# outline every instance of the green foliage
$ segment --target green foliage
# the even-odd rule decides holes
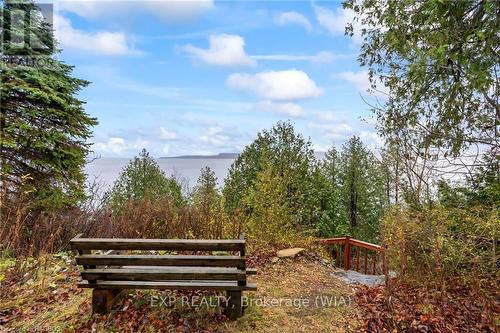
[[[12,66],[0,61],[0,151],[1,159],[0,182],[12,192],[32,197],[36,206],[46,209],[54,209],[68,205],[73,205],[85,197],[83,188],[84,176],[82,171],[89,149],[87,139],[91,137],[90,127],[97,124],[96,118],[92,118],[84,111],[83,102],[75,97],[83,87],[87,86],[89,82],[71,76],[73,67],[52,58],[51,50],[33,50],[27,45],[23,54],[51,61],[54,65],[50,69],[22,66]],[[32,15],[31,25],[25,24],[30,29],[29,33],[35,35],[46,44],[54,44],[51,28],[39,17]],[[2,41],[8,40],[7,36],[14,36],[24,32],[10,30],[3,20],[9,20],[14,1],[4,1],[0,14],[0,24],[8,29],[2,29]],[[3,46],[3,56],[18,55],[20,51],[8,42]],[[38,9],[32,2],[26,1],[22,7],[27,11]]]
[[[224,218],[221,203],[221,195],[217,187],[217,178],[214,172],[208,167],[203,167],[192,196],[193,200],[193,206],[199,214],[201,224],[200,228],[206,230],[205,234],[209,234],[214,238],[223,238],[223,223]]]
[[[455,186],[441,179],[438,183],[438,197],[440,204],[447,208],[463,208],[481,206],[492,209],[500,209],[500,175],[499,166],[500,156],[492,156],[486,155],[480,162],[479,166],[467,178],[465,183],[459,186]]]
[[[491,209],[480,206],[461,208],[454,208],[437,205],[430,209],[423,210],[402,209],[396,206],[387,213],[383,221],[383,236],[384,242],[388,249],[388,258],[393,269],[406,278],[412,278],[427,283],[440,283],[452,277],[459,275],[474,277],[474,274],[496,274],[498,262],[495,253],[495,247],[499,236],[500,218],[498,209]]]
[[[317,194],[320,199],[320,209],[322,213],[317,224],[317,228],[320,236],[329,237],[336,235],[348,235],[347,213],[345,207],[343,197],[343,175],[341,165],[341,160],[340,155],[335,148],[331,148],[325,155],[325,157],[318,169],[318,176],[316,182],[318,190]]]
[[[257,139],[247,147],[231,167],[223,192],[226,203],[226,211],[230,214],[239,209],[248,217],[250,232],[256,233],[257,228],[263,229],[262,236],[267,240],[287,233],[279,231],[280,226],[288,226],[288,219],[296,232],[314,226],[321,236],[349,235],[369,241],[377,241],[379,233],[378,228],[387,200],[385,188],[385,173],[375,156],[364,146],[359,138],[354,137],[344,146],[341,155],[334,148],[327,152],[324,160],[320,163],[316,163],[310,143],[297,134],[290,123],[279,123],[270,130],[259,133]],[[277,214],[271,220],[270,203]],[[274,187],[272,193],[268,187]],[[280,201],[283,195],[284,202]]]
[[[200,175],[197,181],[197,185],[194,190],[193,197],[194,205],[206,207],[212,206],[219,200],[220,196],[219,192],[217,188],[217,178],[214,171],[212,171],[208,166],[201,169]]]
[[[360,63],[368,68],[373,90],[381,84],[389,88],[388,100],[374,108],[378,118],[378,128],[388,144],[382,156],[388,202],[392,199],[397,203],[383,218],[383,242],[388,246],[388,255],[394,268],[405,279],[414,278],[444,286],[445,281],[457,275],[474,277],[486,273],[495,273],[498,267],[496,248],[498,243],[500,190],[498,149],[499,145],[500,106],[498,102],[500,87],[498,77],[500,47],[499,2],[483,0],[449,1],[423,1],[409,0],[367,1],[345,0],[344,7],[354,10],[356,16],[353,23],[346,28],[346,33],[352,35],[354,26],[359,22],[363,25]],[[442,161],[462,154],[470,147],[477,147],[483,156],[460,169],[459,173],[466,169],[470,173],[465,183],[457,187],[443,180],[432,178]],[[457,173],[442,171],[439,175],[456,179]],[[438,180],[437,197],[433,187]]]
[[[119,177],[115,182],[108,201],[116,212],[120,212],[129,200],[140,200],[146,198],[153,202],[160,199],[168,198],[178,207],[182,206],[184,202],[181,191],[181,187],[174,178],[167,178],[155,160],[149,154],[144,148],[122,171]]]
[[[475,174],[468,178],[468,182],[470,190],[467,192],[469,202],[477,204],[481,204],[486,206],[500,208],[500,155],[493,153],[493,154],[484,156],[480,164],[475,171]]]
[[[316,198],[312,195],[314,190],[313,177],[313,170],[314,156],[311,143],[295,132],[291,122],[279,122],[269,130],[265,130],[259,133],[254,141],[243,150],[231,167],[225,182],[223,191],[226,201],[225,207],[227,212],[231,213],[238,209],[248,212],[254,208],[242,199],[256,187],[257,174],[262,171],[264,154],[266,155],[272,168],[272,174],[279,176],[286,190],[287,203],[296,225],[313,225],[316,211]]]
[[[345,146],[342,153],[344,178],[343,182],[344,198],[347,209],[350,228],[352,236],[372,241],[377,240],[379,231],[378,222],[382,216],[386,198],[383,175],[380,165],[373,153],[366,148],[358,137],[352,137]]]
[[[387,200],[385,189],[385,175],[381,166],[374,155],[366,148],[358,137],[352,137],[343,147],[341,155],[333,148],[328,151],[320,168],[321,188],[318,192],[321,202],[322,215],[317,226],[322,236],[336,236],[348,235],[368,241],[377,241],[379,232],[379,221],[383,213]]]
[[[498,147],[498,127],[500,123],[500,106],[498,99],[500,88],[498,77],[500,46],[500,26],[499,22],[500,2],[483,0],[443,1],[392,0],[386,1],[366,1],[346,0],[343,7],[352,8],[356,14],[355,21],[365,24],[362,34],[364,38],[359,59],[362,65],[368,66],[372,83],[375,87],[379,78],[390,90],[389,98],[385,106],[377,109],[381,131],[387,138],[395,140],[402,139],[402,133],[418,141],[424,146],[433,146],[443,148],[449,153],[456,155],[465,147],[475,144]],[[346,28],[348,34],[353,34],[353,25]]]
[[[274,246],[283,245],[290,243],[293,234],[292,219],[292,211],[288,205],[286,184],[279,174],[275,174],[272,166],[270,160],[265,157],[262,161],[262,170],[257,175],[255,185],[246,195],[243,200],[250,209],[245,226],[246,235],[254,244],[270,245]]]

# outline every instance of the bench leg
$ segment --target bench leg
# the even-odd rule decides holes
[[[105,314],[111,309],[113,304],[115,300],[118,296],[122,290],[116,289],[93,289],[92,294],[92,308],[93,314]]]
[[[235,320],[242,316],[242,291],[227,291],[227,299],[228,303],[227,304],[226,313],[227,317],[231,320]]]

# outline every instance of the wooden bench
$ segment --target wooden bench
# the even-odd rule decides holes
[[[77,251],[76,263],[83,266],[81,273],[82,281],[77,284],[82,288],[93,288],[92,299],[93,313],[105,313],[110,310],[114,300],[123,289],[170,289],[183,290],[187,289],[206,290],[222,290],[227,292],[227,303],[226,314],[231,319],[235,319],[241,316],[243,311],[241,303],[242,291],[247,290],[256,290],[256,284],[247,282],[247,276],[256,274],[256,269],[246,268],[245,255],[245,240],[196,240],[174,239],[129,239],[107,238],[83,238],[79,235],[70,241],[72,249]],[[158,251],[201,252],[211,254],[158,254]],[[213,255],[212,251],[223,251],[239,253],[237,255]]]

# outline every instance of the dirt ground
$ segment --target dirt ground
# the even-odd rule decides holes
[[[0,266],[2,280],[0,287],[2,301],[0,305],[0,332],[192,332],[353,332],[359,330],[360,324],[353,298],[354,290],[333,275],[334,269],[316,257],[305,256],[294,259],[287,259],[274,263],[267,262],[257,267],[259,274],[251,279],[258,283],[258,292],[245,292],[245,301],[248,306],[243,317],[236,321],[228,321],[223,314],[224,294],[203,292],[149,291],[129,291],[116,302],[112,312],[104,316],[91,314],[91,291],[77,288],[78,273],[70,254],[62,253],[46,259],[43,263],[26,263],[38,269],[29,270],[21,276],[12,276],[8,263]]]

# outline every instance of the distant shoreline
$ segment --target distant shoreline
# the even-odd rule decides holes
[[[214,159],[235,159],[238,157],[239,153],[220,153],[216,155],[184,155],[168,157],[160,157],[160,159],[205,159],[209,158]]]

